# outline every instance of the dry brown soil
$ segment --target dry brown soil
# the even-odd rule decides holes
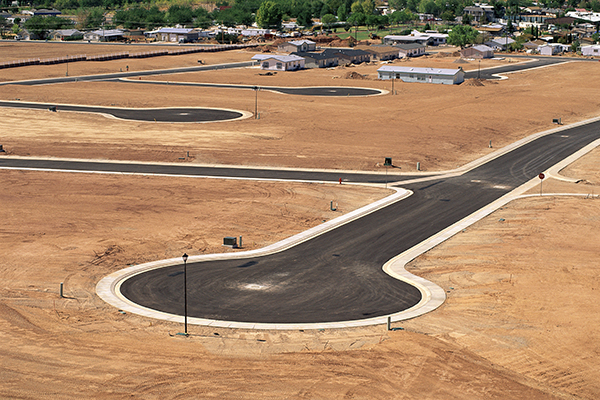
[[[418,161],[425,171],[454,168],[531,133],[552,128],[552,118],[560,118],[566,124],[597,115],[600,86],[600,63],[574,62],[567,64],[510,75],[510,79],[481,87],[395,83],[397,94],[368,97],[327,97],[295,96],[263,91],[258,92],[259,119],[200,124],[172,124],[117,121],[100,115],[6,109],[0,109],[0,120],[5,128],[0,133],[0,141],[11,154],[22,155],[124,159],[177,162],[182,155],[190,152],[192,162],[204,164],[227,164],[268,165],[311,168],[374,170],[384,157],[392,157],[401,172],[414,172]],[[60,103],[129,107],[193,106],[220,107],[254,112],[256,94],[250,90],[144,85],[133,83],[99,82],[77,82],[68,84],[41,86],[6,85],[0,89],[0,99]],[[252,68],[160,76],[153,78],[163,80],[293,86],[361,86],[391,90],[390,82],[374,80],[351,80],[340,78],[351,70],[375,78],[378,64],[349,68],[309,70],[264,76],[261,70]],[[99,63],[103,69],[99,70],[90,62],[75,63],[70,68],[83,68],[72,73],[113,72],[130,65],[130,70],[160,68],[167,66],[197,65],[198,54],[139,60],[121,60]],[[0,71],[0,80],[64,75],[64,65],[25,67]],[[478,68],[477,64],[454,64],[450,58],[429,57],[400,63],[417,66]],[[250,60],[252,51],[224,52],[228,60]],[[211,53],[210,63],[217,62],[222,53]],[[484,63],[500,64],[509,62],[491,60]],[[487,147],[491,139],[494,149]]]
[[[129,265],[161,258],[228,250],[219,245],[223,236],[243,235],[246,249],[263,246],[386,195],[381,189],[333,185],[250,182],[180,178],[54,173],[0,170],[0,277],[0,398],[121,399],[207,398],[416,399],[596,399],[600,392],[598,255],[600,244],[595,233],[600,229],[600,200],[582,197],[538,197],[514,201],[411,263],[408,269],[441,285],[449,298],[438,310],[419,318],[394,325],[405,329],[388,333],[383,326],[340,330],[275,332],[191,327],[189,338],[174,335],[182,326],[122,313],[97,298],[94,286],[102,276]],[[240,153],[240,141],[231,140],[232,153],[221,159],[222,139],[235,136],[231,123],[207,124],[197,127],[130,123],[93,116],[2,110],[2,141],[12,154],[169,160],[199,142],[215,162],[234,162],[251,157]],[[400,85],[400,93],[429,94],[428,102],[439,102],[438,95],[460,103],[471,95],[471,107],[480,107],[474,96],[489,100],[490,119],[498,112],[513,123],[494,128],[506,143],[543,127],[552,110],[573,108],[572,121],[598,113],[596,96],[580,102],[571,83],[590,96],[596,68],[579,63],[552,69],[567,76],[559,83],[547,69],[518,74],[496,85],[468,88],[469,92],[448,92],[449,88],[432,89],[424,85]],[[400,99],[400,95],[376,97],[422,113],[412,124],[422,130],[406,132],[408,148],[434,155],[439,169],[487,151],[481,146],[467,147],[469,134],[445,129],[441,120]],[[598,194],[600,151],[596,150],[562,171],[567,176],[585,180],[580,184],[544,181],[544,192]],[[45,88],[1,87],[0,96],[22,96],[29,100],[73,96],[87,104],[111,102],[111,88],[92,83],[88,88],[67,91]],[[270,106],[284,110],[290,123],[280,114],[280,146],[273,146],[273,152],[300,143],[296,123],[307,119],[290,103],[285,107],[277,102],[295,97],[279,95]],[[260,152],[266,152],[276,123],[265,118],[246,122],[239,137],[262,146]],[[464,103],[449,124],[473,128],[471,138],[495,125],[475,126]],[[360,122],[345,152],[362,157],[367,123]],[[455,154],[436,146],[420,150],[421,145],[446,140],[455,134],[465,153]],[[126,100],[136,106],[158,103],[133,84]],[[331,99],[309,101],[303,99],[297,109],[319,111],[318,104],[342,106]],[[513,108],[509,100],[511,90],[540,102]],[[385,101],[370,109],[373,124],[388,125],[379,108],[390,110]],[[184,102],[186,91],[166,92],[164,99]],[[296,149],[290,147],[288,157],[273,158],[269,164],[296,165],[286,161]],[[303,143],[309,148],[320,137],[309,129]],[[362,99],[336,99],[353,104],[359,115]],[[59,282],[65,282],[65,299],[58,296]],[[329,201],[337,201],[340,212],[329,211]],[[314,145],[316,161],[325,154]],[[587,73],[588,89],[578,75]],[[436,111],[449,117],[451,112],[438,107]],[[215,96],[215,102],[226,102],[223,94]],[[337,128],[327,134],[346,135]],[[374,87],[383,83],[360,80]],[[339,167],[358,166],[353,160]],[[564,98],[554,92],[564,88]],[[421,140],[426,130],[431,140]]]

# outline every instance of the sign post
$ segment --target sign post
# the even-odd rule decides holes
[[[542,196],[543,180],[545,177],[546,176],[542,173],[541,172],[538,176],[541,182],[540,183],[540,196]]]

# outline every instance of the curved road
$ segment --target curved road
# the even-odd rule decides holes
[[[242,118],[245,114],[238,111],[218,109],[200,108],[157,108],[141,109],[93,106],[59,105],[52,104],[0,101],[0,107],[24,108],[29,109],[42,109],[47,110],[52,106],[57,111],[63,111],[107,114],[120,119],[142,121],[171,122],[181,123],[192,122],[208,122],[232,120]]]
[[[416,289],[385,274],[382,270],[383,263],[504,195],[600,137],[600,122],[595,122],[542,137],[493,160],[461,176],[405,186],[415,192],[412,196],[285,251],[266,256],[242,260],[214,261],[188,264],[188,315],[193,317],[242,322],[282,323],[308,323],[356,320],[392,314],[410,307],[421,299]],[[128,299],[145,307],[173,314],[183,315],[183,291],[182,264],[141,273],[123,281],[120,292]]]
[[[205,83],[181,82],[159,81],[137,80],[127,79],[119,79],[118,81],[122,82],[157,85],[184,86],[190,86],[210,88],[224,88],[233,89],[256,90],[266,90],[284,94],[294,95],[315,96],[366,96],[379,95],[385,93],[383,90],[370,88],[350,87],[341,87],[336,86],[330,87],[284,87],[264,86]]]

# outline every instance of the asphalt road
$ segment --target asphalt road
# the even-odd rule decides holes
[[[310,323],[355,320],[388,315],[409,308],[421,299],[418,290],[385,274],[381,267],[387,260],[426,239],[512,190],[600,137],[600,121],[540,138],[471,171],[461,176],[405,186],[415,192],[412,196],[290,249],[272,255],[241,260],[188,263],[188,316],[230,321],[272,323]],[[121,287],[121,293],[132,301],[148,308],[183,315],[183,289],[182,264],[142,273],[126,280]]]
[[[32,109],[41,109],[48,110],[52,107],[55,107],[56,112],[67,111],[106,114],[111,115],[117,118],[128,120],[183,123],[190,122],[208,122],[230,120],[242,117],[243,113],[235,111],[217,109],[199,108],[165,108],[139,109],[108,107],[88,106],[61,105],[34,103],[0,101],[0,107],[6,107]]]
[[[239,68],[255,65],[253,61],[249,62],[244,62],[224,64],[214,65],[206,65],[190,67],[143,71],[134,71],[105,74],[82,76],[74,76],[68,77],[36,79],[32,80],[16,81],[1,82],[0,85],[16,84],[21,85],[40,85],[87,81],[100,81],[117,79],[168,74],[182,73],[224,69]]]
[[[472,79],[476,78],[487,79],[499,79],[495,75],[504,73],[515,72],[535,68],[563,63],[570,61],[590,61],[585,59],[562,57],[541,57],[536,59],[535,56],[511,56],[511,58],[525,58],[529,59],[534,58],[534,61],[525,62],[517,64],[512,64],[480,70],[470,71],[465,73],[465,79]]]
[[[282,87],[265,86],[245,85],[231,85],[225,84],[203,83],[179,82],[136,80],[127,79],[129,80],[118,80],[122,82],[156,85],[189,86],[211,88],[222,88],[252,90],[266,90],[291,95],[320,96],[366,96],[383,94],[381,90],[377,89],[350,87]]]
[[[0,168],[25,169],[32,169],[52,171],[72,171],[80,172],[84,171],[93,172],[97,171],[104,172],[182,176],[238,178],[313,181],[339,182],[340,177],[343,182],[366,183],[382,183],[427,177],[424,175],[387,175],[383,174],[342,172],[282,170],[238,167],[206,167],[187,164],[152,164],[129,162],[109,162],[56,160],[13,158],[9,156],[0,156]]]

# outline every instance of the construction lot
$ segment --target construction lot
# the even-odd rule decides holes
[[[384,326],[348,330],[265,332],[190,327],[191,337],[173,336],[182,326],[121,313],[103,302],[93,293],[98,279],[126,266],[152,260],[221,251],[222,236],[243,235],[246,249],[261,247],[387,195],[385,189],[334,185],[14,171],[0,171],[1,236],[0,343],[0,397],[13,398],[205,398],[523,398],[596,398],[600,390],[597,323],[599,303],[597,262],[600,201],[583,197],[537,197],[513,202],[411,263],[410,271],[435,282],[447,291],[448,300],[440,309],[417,319],[394,325],[405,329],[387,333]],[[502,82],[448,87],[422,84],[397,84],[398,95],[351,98],[316,98],[258,92],[260,119],[208,124],[160,124],[119,121],[97,115],[2,109],[0,142],[10,154],[38,156],[372,170],[389,155],[404,171],[414,172],[417,161],[428,171],[454,168],[534,132],[552,128],[552,118],[560,118],[566,124],[598,116],[598,63],[573,63],[514,74]],[[132,107],[203,106],[253,111],[256,93],[251,91],[144,85],[133,83],[77,83],[43,86],[1,86],[0,99]],[[159,80],[283,86],[359,86],[391,90],[389,83],[370,79],[344,79],[350,71],[374,79],[376,65],[264,76],[259,69],[240,69],[153,77]],[[547,180],[543,192],[598,194],[600,151],[595,150],[562,173],[585,181],[576,184]],[[111,61],[101,64],[104,72],[117,72],[125,61],[131,70],[193,65],[199,54],[144,60]],[[36,71],[31,67],[0,71],[0,81],[65,74],[57,69]],[[405,62],[415,66],[478,68],[478,63],[458,64],[451,58],[431,57]],[[213,63],[249,60],[253,52],[211,53]],[[68,73],[92,74],[83,63],[73,63]],[[66,299],[58,297],[59,282],[64,282]],[[332,200],[339,204],[338,212],[328,210]],[[190,159],[179,160],[189,150]]]

